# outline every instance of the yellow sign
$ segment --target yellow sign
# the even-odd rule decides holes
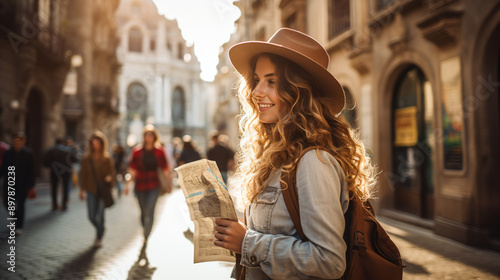
[[[396,108],[395,115],[395,139],[394,146],[416,146],[418,139],[417,114],[417,108],[415,106],[397,109]]]

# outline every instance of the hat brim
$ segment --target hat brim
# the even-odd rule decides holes
[[[229,57],[233,66],[238,72],[244,76],[248,75],[252,71],[250,63],[253,58],[259,54],[264,53],[269,53],[278,55],[288,59],[299,65],[311,75],[317,84],[320,96],[332,99],[332,104],[335,114],[340,113],[344,107],[345,103],[345,96],[343,88],[335,77],[325,68],[311,59],[296,51],[281,45],[260,41],[249,41],[234,45],[229,51]]]

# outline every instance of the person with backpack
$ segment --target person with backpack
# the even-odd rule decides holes
[[[328,70],[329,56],[325,49],[312,37],[292,29],[282,28],[277,31],[269,41],[249,41],[234,45],[229,51],[230,60],[240,76],[238,97],[244,111],[240,123],[242,132],[235,183],[242,188],[246,224],[225,219],[216,219],[215,245],[228,249],[240,255],[237,259],[236,275],[238,279],[335,279],[343,277],[346,267],[346,257],[347,245],[343,237],[346,225],[344,215],[348,210],[350,198],[355,196],[364,202],[373,195],[376,171],[370,160],[365,154],[365,148],[346,120],[340,115],[345,103],[344,91],[340,83]],[[283,195],[288,188],[296,189],[301,228],[309,240],[301,240]],[[294,177],[293,183],[287,183],[283,175]],[[318,147],[309,150],[303,154],[309,147]]]

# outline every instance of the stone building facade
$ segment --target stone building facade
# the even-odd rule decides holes
[[[209,107],[211,110],[209,111],[211,127],[211,130],[216,130],[228,136],[227,145],[232,149],[236,151],[238,149],[239,133],[239,123],[240,105],[236,97],[238,84],[237,83],[237,78],[228,56],[228,49],[233,45],[241,41],[243,31],[241,27],[236,34],[234,33],[229,41],[222,46],[223,50],[219,56],[218,71],[213,83],[211,85],[211,95]]]
[[[117,25],[114,15],[118,7],[119,0],[107,1],[92,0],[94,1],[68,1],[68,19],[69,31],[67,37],[69,47],[73,58],[67,81],[67,85],[64,91],[62,111],[65,123],[66,134],[74,137],[80,142],[85,141],[93,130],[97,129],[103,131],[108,138],[109,143],[113,143],[116,139],[118,112],[118,77],[120,65],[117,59],[116,50],[118,45],[117,30]]]
[[[115,25],[113,15],[119,0],[106,1],[60,0],[40,0],[18,1],[7,0],[0,2],[0,134],[8,143],[12,133],[21,130],[27,133],[27,146],[33,150],[35,157],[37,174],[42,176],[41,158],[44,150],[52,145],[56,137],[71,136],[83,143],[90,130],[96,128],[103,128],[102,119],[106,118],[112,121],[114,114],[111,101],[116,94],[116,63],[114,35]],[[73,67],[71,61],[79,61],[78,68]]]
[[[343,0],[242,0],[240,5],[244,19],[240,19],[245,30],[246,40],[266,40],[280,27],[285,26],[304,31],[320,41],[330,54],[330,71],[339,79],[347,94],[348,106],[343,113],[353,126],[359,127],[361,136],[380,171],[378,198],[375,202],[378,212],[432,229],[435,233],[468,244],[500,249],[500,184],[495,174],[500,168],[500,102],[499,97],[500,73],[500,2],[493,0],[481,1],[481,5],[471,0],[375,0],[365,1]]]
[[[175,20],[169,20],[159,13],[152,0],[123,0],[116,14],[116,18],[119,25],[118,31],[120,42],[118,49],[118,56],[122,66],[121,74],[119,80],[120,103],[119,107],[120,115],[120,141],[130,147],[142,141],[142,127],[147,123],[154,124],[158,129],[165,143],[170,143],[173,137],[181,137],[187,134],[192,136],[198,146],[203,151],[207,145],[207,126],[208,120],[205,107],[207,87],[200,77],[200,66],[193,52],[193,47],[188,47]]]

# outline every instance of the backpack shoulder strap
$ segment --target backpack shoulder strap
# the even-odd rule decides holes
[[[295,184],[296,180],[295,181],[296,173],[296,168],[289,173],[282,172],[281,177],[281,187],[284,200],[286,206],[292,220],[297,231],[302,241],[308,241],[307,237],[304,233],[301,225],[300,216],[300,212],[298,196]],[[304,149],[298,159],[297,164],[300,160],[308,151],[321,148],[317,146],[312,146]],[[283,182],[287,182],[287,187],[283,186]]]

